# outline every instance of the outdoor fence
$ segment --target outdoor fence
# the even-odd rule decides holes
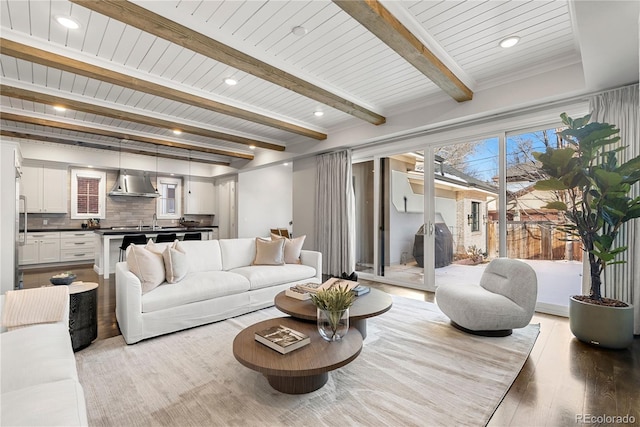
[[[512,258],[539,260],[569,260],[582,261],[583,252],[581,244],[564,231],[558,230],[556,225],[548,222],[507,222],[507,257]],[[498,221],[487,222],[487,254],[498,254]]]

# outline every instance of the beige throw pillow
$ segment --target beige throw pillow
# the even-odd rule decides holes
[[[131,249],[127,257],[127,264],[130,271],[139,278],[141,282],[143,294],[150,291],[165,281],[165,267],[162,255],[161,253],[154,252],[140,245],[130,245]]]
[[[265,240],[260,238],[256,238],[256,254],[252,265],[281,265],[285,264],[284,259],[284,246],[285,242],[281,239],[277,240]]]
[[[162,254],[164,261],[165,273],[167,282],[172,284],[180,281],[188,274],[188,266],[187,255],[175,241],[173,245],[167,246]]]
[[[285,241],[284,250],[284,259],[286,264],[301,264],[300,255],[301,251],[306,237],[306,235],[291,239],[286,238],[272,233],[270,238],[273,240],[281,239]]]

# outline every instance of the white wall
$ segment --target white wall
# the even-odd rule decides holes
[[[316,250],[315,221],[316,215],[316,183],[317,163],[316,156],[298,160],[293,163],[292,182],[293,214],[293,235],[296,236],[306,235],[303,248],[309,250]]]
[[[292,167],[290,163],[287,167],[279,163],[278,165],[238,174],[237,195],[238,205],[238,238],[246,237],[269,236],[270,228],[284,228],[291,229],[289,223],[293,220],[292,195]]]

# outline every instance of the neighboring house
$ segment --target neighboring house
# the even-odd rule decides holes
[[[558,196],[556,192],[535,190],[535,185],[538,180],[545,179],[536,161],[535,163],[526,163],[516,164],[509,167],[506,172],[507,206],[507,221],[546,222],[556,222],[560,220],[557,211],[543,208],[549,201],[557,200]],[[497,200],[489,204],[489,215],[492,220],[498,221]],[[492,179],[497,183],[498,177]]]
[[[442,219],[452,234],[454,254],[465,253],[472,245],[485,253],[487,246],[487,204],[498,197],[498,189],[492,185],[477,179],[445,163],[444,159],[437,157],[435,165],[434,183],[436,191],[435,204],[436,217]],[[387,263],[396,264],[406,260],[408,254],[412,254],[414,236],[423,223],[424,197],[423,169],[422,163],[405,157],[391,160],[391,206],[388,224],[390,232]]]

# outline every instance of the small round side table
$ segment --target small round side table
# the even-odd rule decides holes
[[[74,352],[85,348],[91,344],[91,342],[97,338],[97,293],[98,283],[90,282],[75,282],[69,285],[70,301],[69,326],[71,339]]]

